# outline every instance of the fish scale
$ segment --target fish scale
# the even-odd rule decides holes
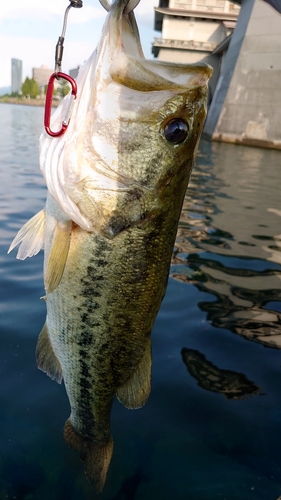
[[[46,292],[47,319],[38,339],[36,354],[38,367],[60,383],[63,378],[72,412],[63,429],[66,443],[78,452],[84,463],[86,475],[97,492],[103,489],[113,450],[110,422],[111,407],[115,396],[129,409],[139,408],[146,402],[151,390],[151,331],[166,290],[171,256],[184,197],[206,115],[207,84],[212,70],[206,64],[179,65],[144,60],[133,11],[126,12],[136,4],[123,0],[116,0],[107,6],[109,11],[97,50],[81,69],[77,79],[77,97],[74,102],[72,118],[64,135],[54,139],[42,133],[40,160],[48,191],[46,206],[19,231],[10,248],[20,244],[18,257],[23,259],[36,253],[44,247],[44,281]],[[54,113],[52,128],[61,123],[69,100],[67,96]]]

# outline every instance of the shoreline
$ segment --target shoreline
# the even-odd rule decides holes
[[[44,107],[45,105],[45,98],[43,99],[31,99],[33,98],[28,99],[24,99],[8,97],[0,97],[0,103],[13,104],[17,105],[38,106]],[[52,107],[56,107],[59,105],[60,101],[53,100],[52,105]]]

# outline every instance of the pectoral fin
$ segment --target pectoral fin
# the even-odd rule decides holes
[[[72,225],[72,221],[70,220],[66,222],[57,222],[54,233],[51,247],[46,266],[44,276],[44,280],[45,288],[47,293],[52,293],[56,289],[60,282],[63,274],[68,255],[69,249]]]
[[[126,408],[131,409],[136,409],[142,407],[146,402],[149,396],[151,387],[151,369],[152,365],[151,346],[151,340],[149,340],[143,357],[141,361],[136,370],[132,376],[126,383],[119,387],[116,393],[118,399]]]
[[[60,384],[62,380],[62,371],[60,363],[55,355],[54,351],[49,338],[46,322],[39,336],[36,349],[36,359],[38,368],[47,374],[51,379],[55,380]]]
[[[17,259],[23,260],[27,257],[31,257],[37,254],[44,246],[44,239],[45,221],[46,217],[45,213],[45,209],[43,209],[34,216],[21,228],[12,242],[8,251],[9,254],[18,244],[20,244],[17,255]]]

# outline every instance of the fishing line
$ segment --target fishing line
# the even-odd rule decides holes
[[[65,37],[66,28],[67,26],[68,14],[71,7],[78,8],[82,8],[83,4],[82,0],[69,0],[70,4],[66,9],[64,16],[63,26],[62,33],[58,40],[56,47],[55,60],[55,70],[56,72],[61,71],[61,67],[63,54],[63,48],[64,50],[63,44]]]

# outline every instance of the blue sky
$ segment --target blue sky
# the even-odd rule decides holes
[[[23,80],[27,76],[32,77],[32,67],[39,67],[45,65],[53,69],[54,61],[55,46],[62,29],[64,11],[69,4],[69,0],[2,0],[0,11],[0,87],[7,86],[11,84],[11,58],[17,58],[23,60]],[[67,73],[70,68],[74,68],[84,62],[94,50],[100,35],[103,22],[106,14],[98,0],[83,0],[83,9],[71,8],[69,14],[66,35],[62,70]],[[158,0],[142,0],[135,10],[144,51],[147,58],[152,58],[151,45],[155,36],[160,36],[157,32],[153,31],[154,17],[154,7],[159,4]]]

